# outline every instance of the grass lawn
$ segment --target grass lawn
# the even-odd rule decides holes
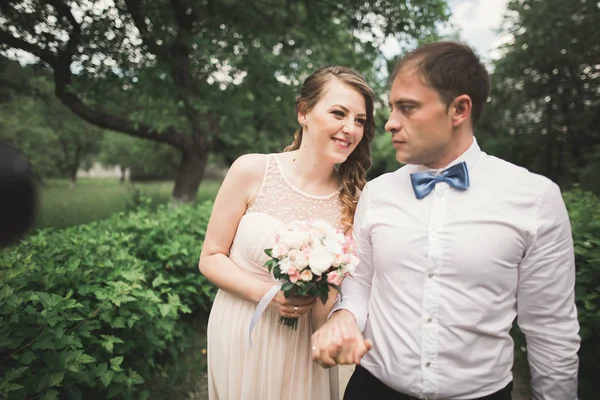
[[[48,180],[40,189],[39,209],[35,224],[35,228],[62,228],[107,218],[117,212],[130,210],[133,206],[136,190],[143,196],[151,199],[151,205],[166,204],[171,198],[174,182],[170,181],[139,183],[121,183],[115,179],[83,178],[78,180],[77,187],[69,187],[68,180]],[[221,183],[220,181],[204,180],[199,189],[197,197],[199,201],[214,199]]]

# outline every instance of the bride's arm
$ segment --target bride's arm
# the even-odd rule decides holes
[[[240,221],[249,206],[258,194],[264,175],[266,159],[263,155],[250,154],[242,156],[235,161],[229,170],[222,184],[214,204],[201,252],[199,266],[201,273],[211,282],[222,290],[246,300],[258,303],[271,288],[274,283],[265,281],[245,272],[229,258],[229,252]],[[271,302],[271,306],[276,308],[281,316],[285,317],[296,318],[308,312],[314,305],[314,300],[307,298],[292,297],[286,298],[280,290]]]
[[[269,289],[271,285],[246,273],[229,258],[228,254],[240,221],[247,209],[259,191],[265,169],[265,156],[256,154],[250,154],[239,157],[231,166],[220,188],[214,203],[199,261],[199,268],[202,274],[211,282],[221,289],[249,301],[258,302]]]

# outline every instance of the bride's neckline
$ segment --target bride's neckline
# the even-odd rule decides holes
[[[318,195],[310,194],[300,189],[291,183],[286,176],[283,170],[278,154],[273,154],[277,165],[278,171],[284,181],[291,189],[304,196],[313,199],[320,199],[324,200],[332,198],[337,195],[341,191],[342,187],[341,184],[338,189],[331,193],[327,195]]]

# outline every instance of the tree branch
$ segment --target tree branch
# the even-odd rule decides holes
[[[0,30],[0,42],[6,44],[10,47],[20,49],[30,53],[38,57],[45,62],[52,65],[56,62],[56,56],[51,52],[40,48],[34,44],[32,44],[22,39],[15,37],[9,33],[3,30]]]
[[[172,44],[169,49],[169,64],[171,71],[171,76],[175,85],[178,89],[178,95],[185,107],[185,113],[189,121],[192,128],[194,144],[202,150],[207,150],[211,145],[209,140],[207,140],[207,128],[210,124],[210,118],[205,118],[194,108],[193,104],[201,99],[201,95],[196,84],[196,80],[193,75],[190,59],[191,52],[189,44],[190,39],[193,35],[193,26],[196,16],[192,8],[186,6],[182,0],[169,0],[174,12],[176,24],[179,29]]]
[[[44,0],[45,3],[53,7],[60,16],[70,23],[71,29],[69,33],[69,38],[63,50],[56,54],[12,35],[4,30],[0,30],[0,42],[4,43],[11,47],[26,51],[38,57],[52,67],[54,74],[55,94],[68,108],[84,120],[101,128],[121,132],[135,137],[147,139],[168,144],[180,149],[187,149],[190,144],[190,139],[172,127],[168,128],[161,132],[146,124],[134,122],[92,107],[86,104],[71,89],[73,77],[71,70],[72,63],[81,39],[81,26],[76,20],[69,6],[61,0]],[[178,58],[169,60],[173,71],[178,71],[177,76],[184,79],[175,79],[179,90],[187,93],[194,87],[190,72],[189,53],[178,54]],[[188,117],[196,129],[202,125],[197,113],[192,113],[188,94],[185,98]],[[139,23],[144,22],[142,29],[146,33],[144,18],[135,8],[138,4],[137,0],[126,0],[128,4],[132,6]],[[181,66],[177,64],[183,62]]]
[[[186,139],[173,128],[169,128],[162,132],[162,133],[143,123],[137,124],[123,118],[106,113],[88,106],[80,100],[78,96],[67,90],[56,92],[57,97],[72,111],[84,120],[101,128],[113,130],[132,136],[169,144],[180,149],[186,148]]]
[[[125,0],[126,8],[139,32],[144,44],[149,51],[156,55],[160,62],[169,67],[171,77],[178,90],[177,95],[184,105],[184,113],[190,124],[193,135],[192,139],[197,146],[205,147],[203,124],[203,118],[192,105],[201,97],[197,89],[195,80],[191,72],[190,51],[188,41],[191,36],[196,15],[179,0],[170,0],[175,15],[176,25],[179,28],[171,44],[158,45],[151,32],[140,4],[139,0]]]
[[[14,36],[4,30],[0,30],[0,42],[4,43],[11,47],[26,51],[38,57],[52,67],[54,73],[55,91],[56,96],[72,111],[84,120],[101,128],[115,130],[132,136],[169,144],[175,147],[182,149],[187,146],[189,139],[172,128],[165,129],[162,133],[146,124],[138,124],[123,118],[109,114],[86,105],[77,95],[70,90],[72,79],[71,64],[80,42],[81,28],[75,19],[69,7],[59,0],[46,0],[46,3],[54,7],[58,14],[69,22],[72,27],[68,41],[63,51],[55,54],[36,45]]]
[[[152,53],[159,57],[164,57],[164,52],[161,48],[151,36],[148,26],[146,22],[145,17],[141,10],[139,0],[125,0],[126,10],[130,14],[134,24],[138,30],[143,43],[148,49]]]
[[[55,8],[58,14],[67,20],[71,25],[72,29],[69,35],[69,40],[68,40],[64,51],[58,55],[59,63],[64,64],[68,62],[69,74],[70,76],[70,67],[73,57],[77,51],[77,48],[80,42],[81,34],[81,25],[76,20],[69,6],[60,0],[46,0],[47,4],[48,4]]]
[[[193,24],[197,19],[193,9],[190,7],[186,7],[182,0],[170,0],[170,4],[175,12],[175,17],[177,25],[181,28],[181,30],[187,33],[191,33],[193,26]]]

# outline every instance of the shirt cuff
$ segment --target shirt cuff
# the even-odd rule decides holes
[[[355,317],[358,328],[362,333],[365,329],[367,316],[367,310],[365,310],[363,306],[360,306],[347,297],[341,298],[339,294],[331,311],[328,316],[328,320],[336,311],[343,310],[347,310]]]

